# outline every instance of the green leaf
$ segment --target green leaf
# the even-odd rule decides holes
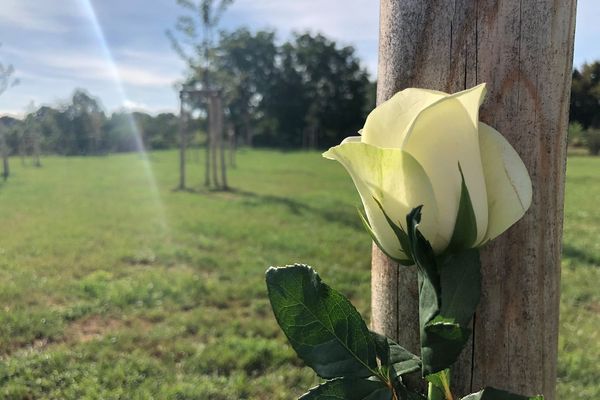
[[[418,231],[421,215],[421,208],[417,207],[407,217],[407,223],[412,255],[418,267],[419,285],[419,316],[421,332],[421,346],[422,372],[424,376],[436,373],[450,367],[459,356],[470,335],[470,323],[480,298],[481,277],[479,255],[477,249],[470,249],[440,257],[436,257],[429,243]]]
[[[402,259],[398,259],[389,254],[385,249],[380,243],[370,225],[366,216],[361,208],[357,208],[358,213],[363,225],[369,234],[373,241],[382,252],[389,258],[402,265],[407,266],[415,264],[412,260],[408,259],[404,260]],[[387,220],[387,215],[386,218]]]
[[[387,386],[380,381],[374,380],[341,378],[328,381],[312,389],[307,393],[300,397],[299,400],[392,400],[392,392]]]
[[[463,172],[459,163],[459,169],[462,181],[461,186],[461,193],[458,212],[453,234],[448,247],[448,251],[453,252],[471,248],[475,243],[477,239],[477,223],[475,214],[469,193],[465,181]]]
[[[384,367],[393,368],[395,377],[417,371],[421,368],[421,362],[419,358],[401,346],[391,339],[375,332],[371,332],[376,343],[377,355]]]
[[[531,397],[520,395],[513,394],[506,391],[501,390],[489,387],[479,392],[472,394],[462,398],[462,400],[543,400],[543,396],[540,395]]]
[[[377,365],[375,343],[365,323],[358,312],[345,297],[322,282],[317,273],[309,266],[297,264],[282,268],[269,268],[266,274],[268,293],[276,319],[299,357],[320,376],[324,378],[347,377],[365,377],[376,375]]]

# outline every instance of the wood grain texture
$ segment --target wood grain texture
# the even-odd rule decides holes
[[[405,87],[421,87],[453,92],[487,81],[488,93],[479,118],[501,131],[522,157],[532,177],[534,191],[532,207],[523,219],[482,251],[483,275],[483,296],[473,323],[474,337],[457,364],[453,379],[459,395],[490,385],[526,394],[544,393],[547,400],[555,400],[561,242],[568,115],[576,5],[575,0],[381,0],[381,12],[378,102],[384,101]],[[372,275],[372,325],[374,329],[397,338],[399,342],[414,350],[417,321],[416,280],[414,271],[399,270],[374,248]]]

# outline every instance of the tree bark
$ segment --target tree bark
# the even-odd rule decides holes
[[[3,131],[0,131],[0,154],[2,158],[2,166],[3,164],[2,172],[2,176],[4,181],[6,181],[10,175],[9,156],[9,152],[8,147],[5,136],[7,134]]]
[[[378,103],[384,101],[403,88],[418,87],[455,92],[487,81],[488,93],[479,118],[502,132],[519,153],[529,170],[533,183],[534,194],[531,208],[522,220],[482,250],[483,294],[473,325],[472,339],[453,370],[453,382],[460,396],[489,385],[525,394],[544,393],[546,400],[555,400],[561,244],[567,131],[576,5],[575,0],[541,0],[535,1],[509,0],[381,0],[381,11]],[[374,247],[372,269],[372,325],[374,329],[393,337],[413,351],[418,351],[418,316],[416,274],[413,268],[397,267]]]

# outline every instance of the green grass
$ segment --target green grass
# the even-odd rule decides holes
[[[191,162],[189,182],[195,191],[173,192],[178,177],[175,152],[155,153],[149,156],[157,187],[153,187],[143,158],[133,154],[94,158],[47,158],[40,170],[13,160],[13,175],[0,189],[0,399],[290,399],[317,382],[310,370],[301,367],[275,323],[266,296],[263,275],[266,267],[301,261],[315,266],[326,281],[350,297],[364,315],[368,316],[370,280],[370,241],[354,211],[359,201],[349,178],[337,164],[321,159],[317,153],[284,153],[264,151],[240,151],[237,168],[230,173],[231,193],[203,191],[201,162]],[[559,382],[560,399],[600,399],[600,295],[596,287],[600,277],[600,173],[600,159],[577,157],[569,160],[562,288]]]

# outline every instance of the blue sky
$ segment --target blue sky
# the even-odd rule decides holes
[[[164,33],[174,22],[182,10],[171,0],[2,0],[2,11],[0,15],[0,61],[14,65],[21,83],[0,96],[0,114],[21,115],[33,100],[36,105],[55,104],[67,100],[75,88],[82,87],[99,97],[108,112],[123,107],[144,109],[154,113],[175,110],[178,101],[172,84],[183,75],[185,66],[172,49]],[[292,31],[306,30],[319,31],[341,43],[354,45],[366,68],[374,74],[377,61],[378,10],[377,0],[237,0],[225,15],[222,27],[230,30],[243,25],[255,29],[268,28],[277,30],[279,40],[285,40]],[[600,23],[600,0],[579,0],[574,64],[579,67],[583,62],[600,59]]]

